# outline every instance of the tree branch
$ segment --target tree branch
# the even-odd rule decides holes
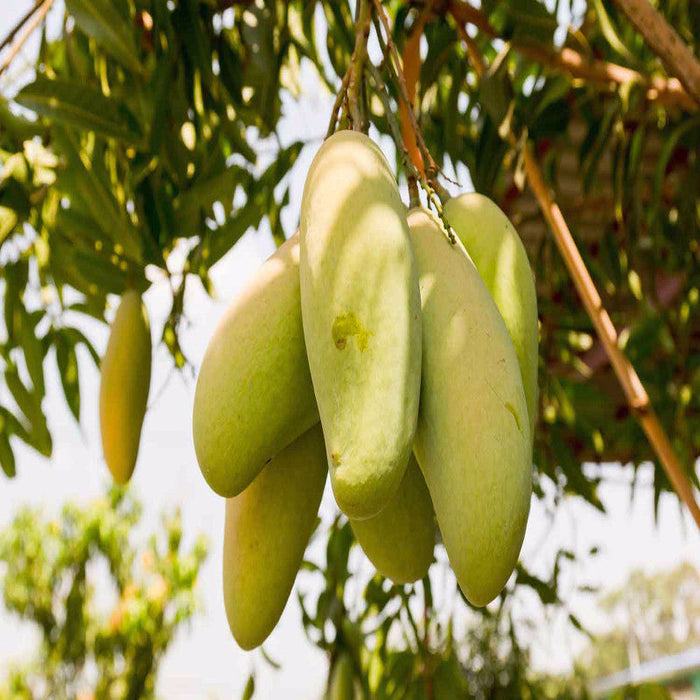
[[[36,0],[34,3],[21,19],[15,25],[0,43],[0,50],[4,49],[12,40],[17,33],[31,17],[41,4],[41,0]]]
[[[700,105],[700,64],[693,55],[674,29],[670,26],[659,12],[651,6],[647,0],[615,0],[616,4],[620,7],[630,21],[644,38],[647,43],[660,58],[668,70],[679,79],[696,102]]]
[[[601,60],[591,59],[568,47],[564,47],[558,51],[543,46],[511,42],[514,49],[519,53],[547,66],[564,71],[573,77],[605,85],[635,82],[645,86],[647,91],[646,96],[649,101],[656,101],[667,106],[677,105],[689,111],[698,110],[698,104],[684,88],[680,81],[676,78],[647,77],[636,71],[621,65]],[[449,0],[449,12],[456,21],[462,38],[465,42],[470,58],[473,62],[474,41],[467,33],[463,25],[472,24],[490,38],[502,38],[481,12],[464,0]]]
[[[0,66],[0,75],[8,68],[12,61],[35,29],[40,25],[46,14],[53,4],[53,0],[45,0],[38,9],[34,15],[34,9],[27,19],[31,18],[20,38],[11,46],[6,57]],[[23,21],[20,26],[25,23]]]

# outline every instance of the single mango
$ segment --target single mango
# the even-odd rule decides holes
[[[211,488],[220,495],[230,497],[241,493],[254,479],[266,463],[319,420],[304,343],[300,305],[299,276],[299,238],[296,233],[264,263],[251,282],[231,304],[210,340],[200,369],[194,401],[193,420],[194,445],[201,471]]]
[[[397,491],[408,462],[417,418],[420,378],[421,330],[417,272],[410,245],[404,209],[393,174],[380,149],[365,134],[342,130],[325,141],[313,160],[306,179],[301,209],[300,234],[301,238],[300,271],[302,321],[313,385],[325,437],[333,491],[340,509],[350,518],[361,519],[377,515]]]
[[[423,351],[421,407],[413,449],[426,481],[448,556],[464,595],[473,605],[485,606],[502,590],[515,566],[524,535],[530,503],[532,463],[526,401],[516,353],[504,321],[481,277],[458,240],[456,246],[449,243],[435,215],[417,208],[409,213],[408,222],[420,278],[423,330]]]
[[[101,371],[99,401],[100,425],[104,458],[115,482],[119,484],[127,483],[133,472],[137,459],[142,428],[147,406],[151,374],[151,345],[150,325],[146,309],[139,293],[134,290],[127,290],[123,295],[113,321],[106,350],[101,362]]]
[[[537,414],[538,392],[538,324],[537,301],[534,279],[525,248],[514,227],[501,209],[487,197],[478,193],[468,193],[449,200],[444,207],[445,216],[462,242],[493,298],[504,320],[514,345],[518,359],[527,403],[530,434],[533,438]]]
[[[436,530],[432,504],[426,484],[415,458],[412,454],[400,487],[382,511],[374,517],[358,521],[350,520],[351,527],[361,547],[378,572],[398,584],[412,583],[424,577],[432,561]]]
[[[237,496],[226,500],[226,514],[224,538],[223,573],[224,602],[229,625],[236,642],[247,651],[262,644],[274,628],[283,612],[316,520],[327,474],[323,436],[319,423],[272,459],[245,490]]]

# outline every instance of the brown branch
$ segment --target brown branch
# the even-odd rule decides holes
[[[680,81],[676,78],[647,77],[636,71],[621,65],[601,60],[591,59],[568,47],[564,47],[558,51],[542,46],[512,42],[512,46],[518,53],[550,67],[564,71],[573,77],[605,85],[615,84],[620,85],[635,82],[645,86],[647,99],[669,106],[677,105],[687,110],[694,111],[698,109],[698,104],[686,91]],[[473,57],[475,42],[467,33],[463,25],[471,24],[479,29],[490,38],[502,38],[480,11],[464,0],[449,0],[449,11],[456,21],[462,38],[465,43],[470,59],[476,68]]]
[[[0,43],[0,50],[4,49],[12,40],[17,33],[31,17],[41,4],[41,0],[36,0],[30,8],[25,14],[15,25]]]
[[[553,200],[546,185],[540,167],[528,143],[523,148],[525,169],[529,183],[553,235],[585,308],[603,345],[630,407],[639,422],[678,496],[686,505],[700,529],[700,508],[697,504],[691,483],[676,455],[667,436],[652,407],[648,396],[633,366],[623,353],[618,344],[618,334],[602,302],[559,207]]]
[[[362,84],[364,65],[367,58],[367,42],[370,30],[371,16],[371,6],[368,0],[359,0],[359,11],[357,15],[356,34],[356,40],[349,68],[350,76],[347,89],[348,103],[348,110],[354,131],[363,129],[363,121],[359,103],[359,96]]]
[[[673,28],[669,25],[661,14],[649,4],[648,0],[615,0],[616,3],[643,37],[647,43],[659,57],[670,72],[678,78],[695,101],[700,105],[700,64]]]
[[[399,89],[399,95],[401,100],[407,107],[407,113],[412,130],[427,166],[426,171],[429,177],[435,177],[437,171],[437,167],[435,162],[427,147],[413,111],[411,101],[409,97],[401,63],[395,46],[391,37],[391,32],[387,16],[380,0],[373,0],[376,10],[385,32],[387,38],[386,41],[393,63]]]
[[[7,69],[15,57],[34,30],[38,27],[53,4],[53,0],[44,0],[43,4],[40,6],[26,27],[23,33],[20,37],[10,48],[6,57],[0,67],[0,75]]]

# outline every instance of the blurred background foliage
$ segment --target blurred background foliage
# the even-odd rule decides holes
[[[0,561],[3,565],[2,589],[5,608],[39,629],[40,642],[35,659],[11,669],[4,688],[0,684],[0,697],[15,700],[113,698],[133,699],[154,697],[158,665],[179,628],[197,612],[200,606],[195,589],[200,568],[207,555],[207,543],[200,537],[188,551],[182,547],[182,530],[178,511],[163,517],[161,529],[140,546],[133,543],[133,528],[139,524],[142,506],[123,490],[115,487],[104,497],[82,508],[68,503],[58,518],[50,519],[37,510],[23,508],[0,536]]]
[[[334,94],[354,49],[353,9],[346,1],[142,0],[56,0],[63,21],[57,38],[43,34],[35,66],[5,75],[7,88],[0,99],[0,284],[3,312],[0,322],[0,464],[8,478],[17,470],[13,447],[19,440],[50,457],[53,443],[44,412],[46,363],[56,363],[69,410],[80,421],[79,345],[99,364],[90,340],[69,321],[75,312],[109,322],[109,296],[165,278],[173,291],[171,313],[159,333],[175,368],[189,369],[177,337],[187,317],[185,288],[198,283],[211,293],[210,270],[248,230],[267,220],[277,243],[294,232],[283,227],[280,213],[289,203],[289,174],[305,143],[283,141],[278,132],[284,98],[302,98],[301,66]],[[537,280],[540,321],[540,417],[536,437],[534,475],[537,496],[551,483],[559,499],[573,494],[601,510],[597,472],[581,469],[586,460],[640,464],[655,458],[624,398],[523,175],[522,156],[504,137],[503,123],[529,138],[620,336],[620,342],[638,372],[689,476],[697,483],[694,464],[700,449],[700,185],[698,104],[670,87],[663,66],[612,1],[487,0],[478,7],[463,0],[386,1],[395,42],[401,51],[420,17],[426,24],[416,103],[418,120],[430,150],[444,171],[494,198],[514,221],[525,243]],[[305,607],[304,621],[312,641],[328,651],[333,664],[347,651],[360,686],[380,697],[438,697],[424,679],[448,679],[460,692],[478,697],[558,696],[557,681],[527,675],[527,651],[509,619],[509,595],[517,585],[532,589],[544,607],[563,605],[557,578],[573,555],[560,551],[550,578],[543,581],[521,567],[494,613],[483,610],[468,637],[454,640],[449,622],[433,614],[428,584],[404,591],[375,578],[365,592],[366,608],[354,617],[341,614],[351,536],[341,520],[329,533],[325,596]],[[97,549],[109,559],[113,539],[126,536],[113,521],[111,539],[87,527],[69,555],[78,559],[51,560],[37,543],[37,563],[19,558],[13,567],[40,567],[48,588],[57,575],[72,577],[82,607],[81,569]],[[60,677],[70,678],[87,654],[49,605],[33,613],[14,579],[37,572],[9,569],[5,586],[6,605],[37,622],[48,637],[64,640],[68,664]],[[663,0],[657,7],[695,52],[700,10],[693,0]],[[381,101],[367,96],[368,118],[379,134],[391,133]],[[128,590],[129,555],[120,551],[112,569],[121,595]],[[67,511],[62,527],[80,531],[86,521],[108,516]],[[25,512],[26,530],[41,532],[59,547],[51,527]],[[135,518],[136,506],[111,495],[126,525]],[[657,463],[654,481],[656,499],[671,486]],[[488,71],[479,78],[469,45],[484,55]],[[148,641],[155,660],[167,644],[159,633]],[[399,645],[390,628],[399,623],[411,627]],[[40,664],[59,663],[45,646]],[[3,544],[7,562],[12,548],[12,535]],[[371,634],[362,623],[379,615]],[[95,640],[102,623],[89,620]],[[396,160],[400,181],[406,180],[400,157]],[[388,82],[394,105],[398,86]]]

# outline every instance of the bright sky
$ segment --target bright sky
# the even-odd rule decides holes
[[[187,629],[180,631],[161,667],[158,694],[172,699],[239,697],[251,668],[257,669],[257,698],[321,698],[328,666],[323,654],[306,641],[294,593],[278,627],[265,645],[269,655],[283,664],[279,672],[266,665],[259,652],[245,653],[238,649],[228,630],[221,591],[221,556],[224,504],[206,485],[196,464],[191,435],[191,415],[195,381],[177,373],[172,376],[168,353],[161,347],[156,351],[149,409],[143,432],[139,461],[131,485],[145,506],[142,536],[158,527],[160,512],[181,505],[186,545],[202,532],[210,538],[211,552],[198,586],[206,610]],[[629,485],[631,470],[607,469],[611,477],[599,490],[609,515],[604,516],[578,500],[566,500],[551,518],[548,507],[534,500],[522,556],[527,567],[547,577],[554,552],[562,546],[584,556],[593,545],[600,547],[599,555],[564,573],[572,609],[588,625],[601,627],[606,621],[597,614],[591,597],[575,592],[576,585],[587,584],[608,588],[620,585],[633,567],[655,572],[687,560],[700,567],[700,535],[673,497],[663,496],[655,524],[650,470],[646,469],[632,499]],[[0,526],[7,525],[22,504],[40,506],[45,513],[57,513],[66,499],[84,503],[104,493],[109,474],[101,458],[97,409],[98,373],[86,356],[81,356],[82,422],[78,427],[67,409],[53,359],[47,359],[47,398],[45,404],[54,441],[54,455],[49,461],[16,442],[17,477],[11,481],[0,477]],[[229,301],[274,248],[267,225],[249,232],[212,271],[217,301],[209,299],[196,281],[188,285],[185,308],[189,323],[181,338],[186,356],[198,367],[211,333]],[[525,595],[517,606],[518,616],[537,621],[531,639],[535,666],[555,670],[565,670],[584,641],[566,627],[564,615],[544,616],[537,602]],[[287,99],[280,131],[283,143],[320,138],[325,132],[332,103],[331,97],[319,91],[311,74],[302,81],[307,89],[298,104]],[[0,673],[8,661],[26,658],[38,639],[29,628],[0,610]],[[305,173],[318,145],[314,141],[304,149],[290,177],[291,199],[283,221],[288,234],[296,228]],[[170,305],[169,287],[155,272],[155,282],[145,297],[155,338],[159,336]],[[437,603],[453,600],[454,580],[441,555],[432,572]],[[29,7],[31,0],[17,0],[0,8],[0,37]],[[102,353],[107,340],[107,328],[76,317]],[[328,485],[320,511],[326,523],[335,515],[335,506]],[[367,562],[358,551],[352,562],[363,581],[372,573]],[[324,548],[316,543],[306,555],[321,564]],[[298,589],[308,591],[313,584],[307,573],[297,578]],[[16,61],[31,60],[34,50],[31,44]],[[466,171],[456,173],[465,190],[470,186]],[[61,18],[61,2],[51,12],[53,24]],[[9,81],[3,77],[0,90],[6,96]],[[381,142],[392,162],[391,145]],[[361,590],[359,583],[349,593]]]

